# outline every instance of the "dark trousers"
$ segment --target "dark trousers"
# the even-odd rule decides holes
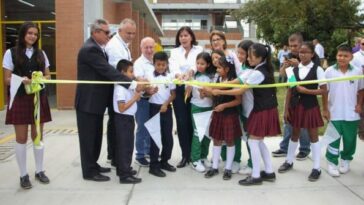
[[[81,164],[83,177],[91,177],[99,173],[98,168],[100,167],[97,163],[100,154],[102,142],[103,124],[103,120],[104,114],[94,114],[76,110],[77,122],[78,131],[80,148]]]
[[[153,139],[150,140],[151,144],[150,149],[150,169],[154,169],[159,168],[161,163],[166,163],[171,157],[173,146],[173,137],[172,132],[173,124],[172,111],[170,105],[165,113],[160,113],[161,136],[162,145],[161,160],[159,161],[158,159],[159,155],[159,151],[160,151]],[[150,106],[150,116],[152,117],[160,111],[161,105],[151,103]]]
[[[117,171],[120,178],[131,176],[130,171],[132,170],[131,166],[132,160],[132,156],[134,148],[134,131],[135,127],[134,116],[115,113],[114,117],[115,131],[115,157],[114,159],[117,165]]]
[[[185,88],[184,85],[182,86],[177,86],[176,89],[176,97],[174,101],[173,102],[174,113],[176,118],[177,130],[178,138],[182,153],[182,157],[187,159],[190,160],[191,146],[192,142],[192,138],[193,132],[191,115],[189,114],[191,109],[191,105],[189,101],[185,102],[184,97]]]
[[[109,118],[107,124],[107,159],[112,160],[112,163],[115,163],[115,160],[113,160],[115,155],[115,132],[114,117],[115,113],[113,109],[113,105],[112,104],[108,106],[108,114]]]

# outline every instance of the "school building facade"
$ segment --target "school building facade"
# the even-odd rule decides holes
[[[1,45],[0,56],[1,63],[3,55],[8,48],[15,46],[19,27],[25,21],[32,21],[38,24],[41,31],[40,42],[40,46],[46,53],[49,59],[52,79],[68,79],[73,80],[77,78],[77,55],[80,48],[89,36],[89,25],[97,18],[104,18],[108,20],[113,30],[115,30],[122,19],[127,18],[133,19],[137,24],[137,35],[130,47],[133,59],[137,59],[140,54],[139,44],[141,39],[146,36],[151,36],[160,44],[160,37],[164,34],[159,23],[150,6],[148,0],[61,0],[57,1],[53,0],[0,0],[1,9],[0,10],[0,43]],[[72,109],[74,104],[75,88],[75,84],[59,84],[55,85],[48,85],[51,103],[59,109]],[[3,77],[3,69],[0,69],[0,110],[6,109],[6,95],[7,89]]]

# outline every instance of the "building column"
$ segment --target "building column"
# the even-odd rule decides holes
[[[134,62],[140,55],[140,44],[141,36],[139,26],[138,27],[140,16],[139,11],[135,10],[133,10],[132,14],[132,18],[136,23],[136,34],[131,46],[131,52],[133,60]]]

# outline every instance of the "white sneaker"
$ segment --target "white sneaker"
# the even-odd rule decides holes
[[[239,173],[238,172],[240,169],[240,163],[236,162],[233,162],[232,165],[232,170],[231,170],[233,174]]]
[[[243,166],[239,171],[238,173],[242,175],[251,175],[252,171],[252,168],[251,168],[247,166]]]
[[[338,169],[338,166],[330,162],[328,162],[328,172],[330,176],[335,177],[339,177],[340,175],[340,173]]]
[[[201,172],[201,173],[206,171],[206,168],[205,167],[200,160],[192,163],[191,164],[192,168],[199,172]]]
[[[211,168],[212,166],[211,160],[210,162],[207,158],[203,158],[205,159],[201,159],[201,163],[207,168]]]
[[[347,174],[345,173],[349,172],[350,168],[350,161],[348,160],[342,160],[341,158],[340,162],[339,171],[341,174]]]

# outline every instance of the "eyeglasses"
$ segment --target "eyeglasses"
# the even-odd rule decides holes
[[[210,41],[215,42],[223,40],[220,38],[215,38],[217,39],[213,39]]]
[[[96,29],[102,31],[108,36],[110,35],[110,30]]]

